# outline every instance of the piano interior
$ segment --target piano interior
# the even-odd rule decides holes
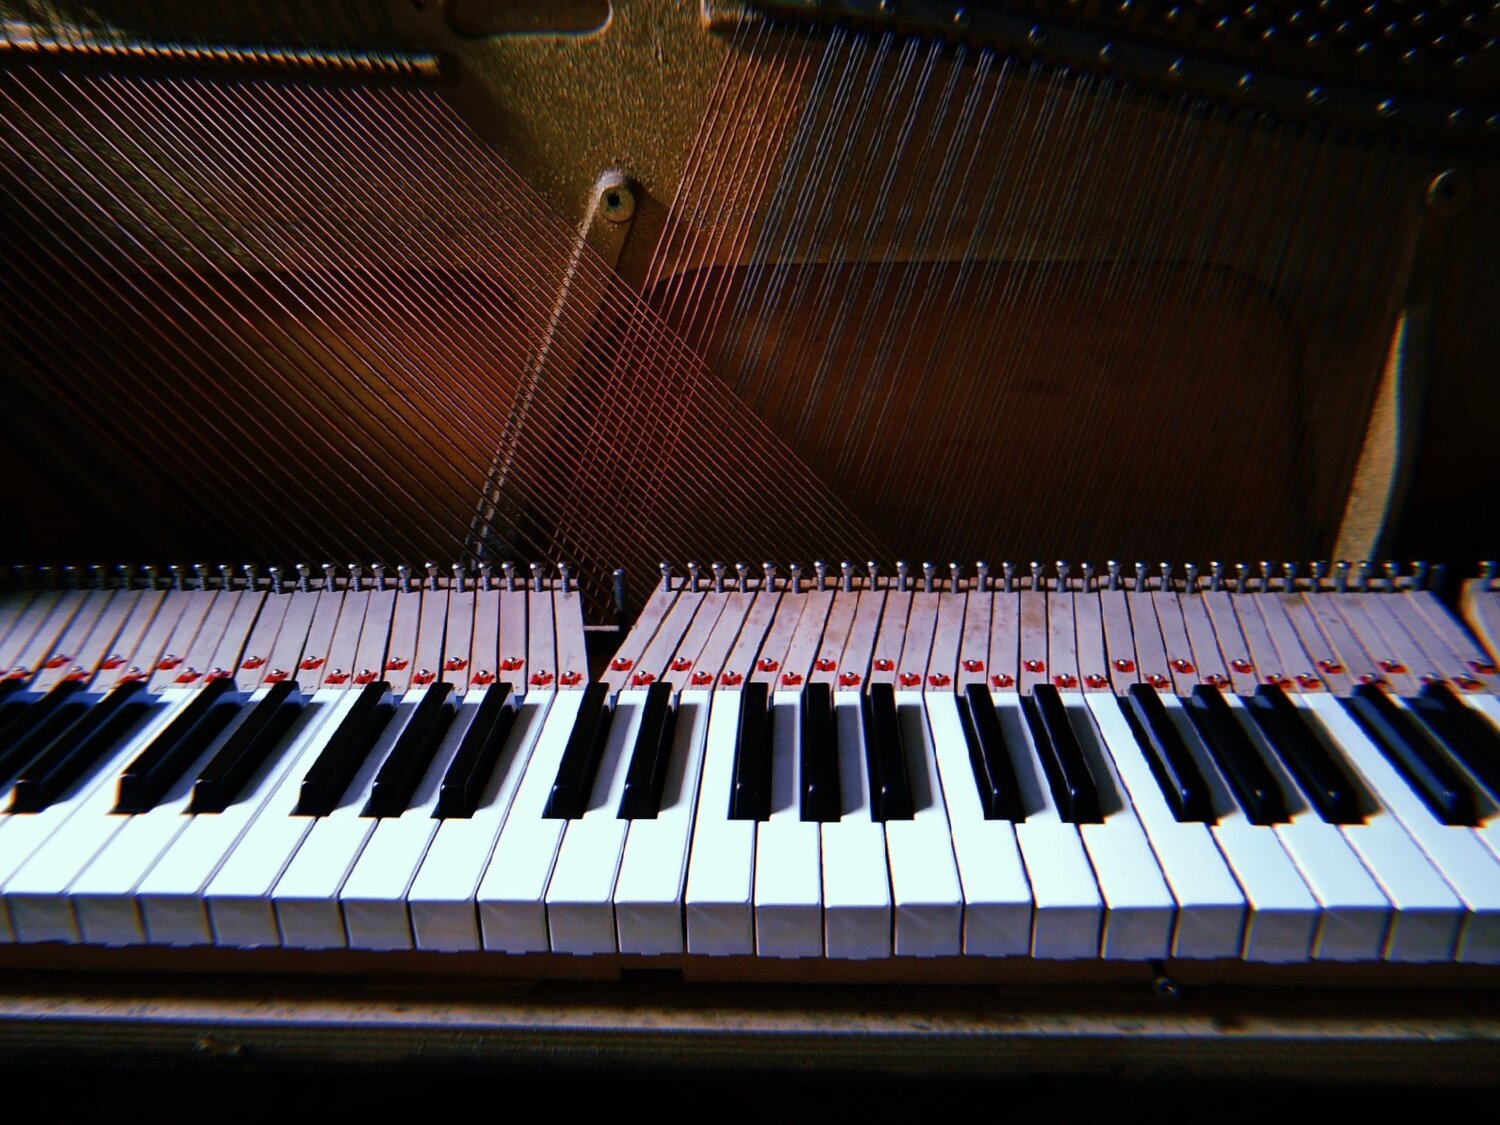
[[[333,976],[423,981],[424,1019],[447,1019],[469,979],[629,979],[566,1001],[580,1029],[644,1004],[707,1035],[719,981],[941,984],[931,1010],[979,1035],[965,1066],[992,1072],[1010,1034],[959,982],[1053,991],[1080,1012],[1117,987],[1160,1046],[1221,1034],[1161,1004],[1198,989],[1266,995],[1260,1065],[1293,1074],[1309,1010],[1272,986],[1330,990],[1356,1013],[1326,1035],[1366,1064],[1392,1011],[1408,1021],[1403,1076],[1472,1081],[1500,1031],[1478,1006],[1500,956],[1496,579],[1495,430],[1500,421],[1500,8],[1486,1],[1218,0],[387,0],[366,4],[0,0],[0,360],[10,582],[0,625],[1,898],[15,1028],[55,989],[72,1028],[148,993],[182,1018],[192,987],[213,988],[239,1037],[263,1035],[232,975],[258,972],[314,1014]],[[170,882],[172,846],[215,816],[240,817],[191,893]],[[872,999],[874,1026],[919,1043],[920,1013]],[[500,998],[473,1023],[511,1020],[527,1051],[547,1041]],[[838,990],[819,1000],[835,1026],[855,1024]],[[309,1013],[299,1043],[325,1049]]]

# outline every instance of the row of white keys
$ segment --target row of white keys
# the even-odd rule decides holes
[[[762,642],[776,617],[780,595],[772,590],[755,593],[710,701],[699,796],[695,812],[684,898],[688,953],[711,955],[751,955],[755,952],[753,904],[756,821],[729,819],[743,682],[749,679]]]
[[[31,604],[22,620],[7,634],[3,673],[9,678],[28,678],[39,672],[89,595],[81,591],[45,591]]]
[[[614,716],[583,817],[567,821],[545,897],[551,950],[581,955],[613,953],[618,949],[613,897],[631,822],[619,816],[632,751],[639,733],[648,694],[646,684],[667,680],[673,658],[695,619],[708,603],[702,595],[687,593],[679,595],[637,662],[631,683],[642,685],[618,692]]]
[[[825,950],[829,958],[861,959],[890,957],[892,946],[892,901],[884,826],[874,821],[864,751],[862,689],[867,677],[884,602],[880,591],[837,592],[820,663],[815,666],[813,681],[827,683],[833,689],[841,803],[840,819],[821,824],[820,834]],[[859,680],[847,691],[834,690],[839,675],[834,671]]]
[[[784,958],[819,957],[823,952],[821,825],[801,819],[801,743],[802,683],[809,674],[831,604],[831,592],[819,591],[782,598],[782,610],[801,608],[784,658],[780,660],[780,684],[790,685],[771,692],[772,769],[770,818],[757,824],[754,891],[756,947],[759,956]]]
[[[651,955],[681,953],[685,946],[684,920],[687,867],[712,700],[712,690],[755,597],[751,592],[703,594],[704,606],[696,615],[666,676],[678,692],[672,750],[657,816],[630,822],[614,896],[618,948],[623,953]]]

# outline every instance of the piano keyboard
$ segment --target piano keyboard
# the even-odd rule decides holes
[[[0,938],[9,943],[757,959],[1315,962],[1500,963],[1500,680],[1490,656],[1417,579],[1254,574],[1072,573],[1062,564],[1026,574],[839,575],[665,574],[615,654],[591,677],[579,596],[566,579],[427,574],[421,581],[302,570],[293,590],[263,579],[178,575],[173,587],[23,590],[0,603]],[[1468,599],[1493,621],[1500,595],[1486,587]]]

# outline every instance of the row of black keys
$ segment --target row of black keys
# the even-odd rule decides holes
[[[153,738],[121,773],[114,812],[142,813],[156,806],[242,711],[245,717],[194,779],[188,812],[219,813],[239,799],[249,781],[273,754],[287,750],[286,735],[308,702],[292,681],[275,684],[261,699],[247,703],[227,679],[207,683]],[[140,682],[122,683],[101,698],[85,696],[79,683],[64,682],[34,701],[10,699],[0,703],[0,788],[13,782],[10,813],[38,813],[61,798],[145,724],[146,717],[163,704],[153,701]],[[322,817],[333,811],[396,712],[388,684],[365,684],[301,782],[296,814]],[[456,714],[452,685],[440,682],[426,690],[375,776],[364,814],[379,817],[399,815],[408,805]],[[516,711],[513,686],[501,682],[485,689],[473,720],[443,775],[435,816],[471,817],[512,727]]]

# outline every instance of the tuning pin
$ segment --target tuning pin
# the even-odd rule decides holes
[[[747,590],[748,572],[749,569],[747,564],[741,562],[735,564],[736,580],[736,591],[742,593]]]
[[[208,588],[208,569],[206,564],[199,563],[192,566],[197,579],[197,589],[205,592]]]
[[[1137,561],[1135,564],[1135,585],[1134,590],[1138,593],[1144,593],[1148,590],[1147,567],[1143,561]]]
[[[131,589],[133,577],[130,568],[124,564],[117,564],[114,568],[117,582],[122,589]],[[13,572],[19,579],[19,568],[12,567]]]
[[[531,562],[529,567],[532,578],[532,588],[534,592],[540,593],[544,591],[543,573],[543,569],[541,564],[537,562]]]
[[[350,589],[356,592],[362,591],[362,579],[363,569],[358,563],[351,563],[347,565],[350,573]]]
[[[487,593],[493,589],[492,575],[492,564],[487,561],[479,561],[478,566],[480,588]],[[377,587],[380,580],[377,575]]]
[[[452,580],[451,589],[456,592],[461,593],[465,591],[465,575],[462,567],[460,563],[454,562],[450,567],[452,575]]]
[[[988,591],[989,568],[985,561],[981,560],[976,563],[976,588],[979,593],[984,593]]]
[[[659,571],[661,578],[661,590],[668,593],[671,589],[671,565],[664,561],[659,564]]]
[[[821,560],[816,560],[814,564],[814,568],[816,575],[816,589],[820,592],[825,588],[826,570],[826,564]]]
[[[1055,565],[1057,570],[1058,578],[1058,588],[1060,592],[1066,592],[1069,588],[1069,577],[1071,569],[1070,564],[1060,559]]]
[[[1398,564],[1395,561],[1389,560],[1384,563],[1384,569],[1386,580],[1391,591],[1395,591],[1398,587],[1400,577]]]
[[[1107,565],[1107,589],[1110,591],[1119,591],[1121,584],[1121,564],[1116,560],[1108,560]]]
[[[277,594],[281,594],[284,592],[283,588],[282,571],[280,567],[274,566],[269,566],[268,571],[269,579],[272,591]]]
[[[1220,592],[1223,586],[1224,566],[1222,562],[1216,560],[1210,562],[1210,592]]]
[[[298,575],[297,584],[298,590],[303,593],[307,593],[311,592],[310,579],[310,569],[307,563],[298,563],[294,565]]]
[[[769,561],[764,561],[761,566],[763,577],[763,589],[769,591],[774,590],[776,567],[774,563]]]
[[[561,591],[566,596],[570,591],[570,569],[568,564],[564,561],[558,561],[557,566]]]
[[[99,564],[90,564],[88,568],[93,588],[97,590],[104,590],[104,568]]]
[[[1479,563],[1479,573],[1478,578],[1481,584],[1488,587],[1492,584],[1496,576],[1497,570],[1497,562],[1492,560],[1484,560]]]
[[[851,593],[853,589],[852,568],[852,564],[846,560],[840,563],[841,577],[840,581],[842,591],[846,593]]]
[[[1339,560],[1335,565],[1334,589],[1338,593],[1347,593],[1350,565],[1347,560]]]
[[[1412,573],[1411,577],[1413,590],[1426,590],[1426,582],[1428,575],[1428,565],[1425,561],[1417,560],[1411,563]]]
[[[1162,580],[1162,590],[1169,593],[1172,589],[1172,563],[1164,561],[1159,564],[1159,568]]]
[[[696,561],[690,560],[686,565],[688,575],[688,579],[686,587],[689,591],[696,592],[698,588],[699,578],[701,567]]]
[[[612,572],[612,590],[620,631],[625,632],[624,618],[626,603],[625,569],[616,567]]]
[[[1311,565],[1311,572],[1310,589],[1313,594],[1323,593],[1323,584],[1327,574],[1328,566],[1327,562],[1323,560],[1315,560]]]
[[[1248,592],[1248,583],[1249,567],[1247,563],[1240,562],[1235,564],[1235,590],[1239,593],[1244,593]]]
[[[234,580],[232,564],[220,564],[217,568],[220,578],[222,588],[226,589],[230,588]]]
[[[1086,561],[1081,564],[1083,590],[1086,594],[1094,591],[1095,568],[1091,562]]]
[[[1197,565],[1193,563],[1185,563],[1184,568],[1184,592],[1188,594],[1195,594],[1199,593],[1198,581],[1199,573]]]
[[[898,560],[897,565],[897,590],[902,593],[906,592],[908,572],[908,567],[906,562],[902,560]]]
[[[143,569],[146,575],[147,588],[153,590],[158,588],[159,578],[159,570],[157,566],[153,564],[145,564]]]
[[[428,575],[428,586],[431,590],[436,591],[440,589],[439,580],[437,575],[438,567],[435,562],[428,562],[424,565]]]
[[[1294,561],[1290,561],[1283,564],[1284,578],[1284,590],[1288,593],[1294,593],[1299,573],[1299,564]]]
[[[1355,573],[1355,587],[1362,592],[1368,591],[1372,570],[1371,564],[1367,561],[1362,560],[1357,565]]]
[[[1271,588],[1271,584],[1274,572],[1274,565],[1271,561],[1263,560],[1259,563],[1261,579],[1261,589],[1268,592]]]
[[[1032,591],[1040,591],[1045,590],[1046,583],[1043,564],[1037,561],[1030,562],[1031,584]]]
[[[336,569],[333,563],[326,563],[321,565],[320,569],[324,572],[326,590],[333,590],[335,587],[335,573]]]
[[[930,562],[922,562],[923,582],[923,592],[929,594],[933,592],[933,584],[935,569],[934,565]]]
[[[801,568],[800,564],[795,562],[790,565],[790,589],[793,594],[801,594]]]
[[[411,575],[408,566],[404,564],[398,564],[397,568],[399,589],[403,593],[412,593]]]
[[[950,589],[955,593],[959,591],[961,580],[961,571],[960,564],[955,561],[950,563]]]
[[[505,577],[507,592],[516,592],[517,587],[516,583],[514,562],[505,559],[501,564],[503,573]]]
[[[723,583],[724,567],[722,563],[714,562],[711,566],[713,574],[713,588],[715,593],[722,593],[724,589]],[[693,588],[696,589],[696,573],[693,573]],[[690,569],[696,571],[696,564],[690,564]]]
[[[171,576],[171,584],[170,588],[174,590],[184,590],[184,583],[181,566],[177,564],[169,564],[169,569]],[[51,567],[43,569],[51,570]]]
[[[1002,562],[1002,585],[1004,593],[1011,593],[1013,588],[1014,574],[1014,564],[1009,561]]]

